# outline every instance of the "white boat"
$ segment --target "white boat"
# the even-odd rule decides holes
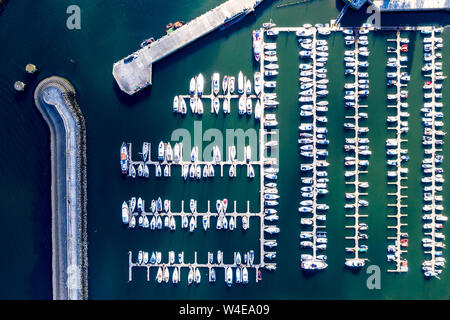
[[[122,221],[124,224],[128,224],[129,222],[129,213],[130,213],[128,205],[125,200],[122,205]]]
[[[222,82],[222,89],[224,94],[226,94],[228,91],[228,76],[225,75]]]
[[[254,77],[254,90],[256,95],[259,96],[261,92],[261,76],[260,72],[255,72]]]
[[[238,77],[238,93],[241,94],[244,92],[244,77],[242,73],[242,71],[240,71]]]
[[[196,81],[197,87],[197,94],[199,97],[202,96],[202,95],[204,91],[204,78],[202,74],[200,73],[197,77]]]
[[[228,267],[226,271],[226,274],[225,281],[228,287],[231,287],[233,280],[233,272],[231,267]]]
[[[179,277],[178,268],[174,268],[174,270],[172,276],[172,283],[174,284],[178,283],[179,279]]]
[[[192,283],[194,279],[194,271],[192,267],[189,267],[188,278],[188,285],[192,284]]]
[[[190,82],[189,91],[191,96],[193,96],[195,94],[196,90],[196,86],[197,86],[196,82],[196,78],[194,77],[192,78],[191,78]]]
[[[176,113],[179,111],[179,97],[177,96],[175,96],[173,100],[173,112]]]
[[[251,115],[252,113],[252,100],[251,98],[247,98],[246,101],[246,111],[247,115]]]
[[[252,87],[251,82],[248,78],[245,85],[245,89],[246,95],[250,95],[252,90]]]
[[[225,98],[223,102],[223,112],[224,114],[228,113],[229,115],[230,111],[230,99],[226,98]]]
[[[219,73],[213,73],[212,80],[212,90],[214,94],[214,95],[218,95],[218,94],[220,90],[220,85],[219,80],[220,82],[220,77]]]
[[[233,76],[229,77],[228,89],[230,94],[233,94],[235,90],[235,78],[236,77]]]
[[[238,113],[239,115],[243,115],[245,113],[246,107],[246,98],[245,96],[241,96],[239,99],[238,106]]]
[[[255,119],[260,119],[262,114],[262,110],[261,105],[259,100],[257,100],[255,107]]]
[[[197,102],[197,113],[200,115],[202,115],[204,112],[203,104],[201,99],[198,99]]]
[[[163,161],[164,160],[165,152],[165,145],[163,141],[162,140],[159,144],[158,149],[158,159],[159,161]]]
[[[213,100],[213,110],[216,115],[219,113],[220,107],[220,102],[218,98],[216,96]]]
[[[345,262],[345,264],[346,266],[352,268],[359,268],[364,266],[365,265],[365,261],[361,259],[350,259]]]

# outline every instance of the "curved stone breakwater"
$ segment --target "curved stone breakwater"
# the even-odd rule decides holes
[[[84,117],[75,99],[76,93],[74,88],[68,80],[54,75],[41,81],[37,87],[34,94],[35,103],[50,128],[51,141],[52,199],[52,254],[53,284],[53,300],[74,300],[87,299],[88,293],[87,270],[88,266],[87,253],[87,186],[86,131]]]

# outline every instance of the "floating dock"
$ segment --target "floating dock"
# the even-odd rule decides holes
[[[436,115],[437,111],[436,106],[437,102],[436,97],[437,92],[435,86],[437,82],[436,77],[436,43],[435,28],[431,33],[431,73],[425,75],[431,83],[431,99],[430,103],[431,109],[430,115],[432,119],[430,127],[425,127],[424,132],[424,136],[430,136],[426,134],[426,129],[431,127],[431,148],[425,148],[425,157],[423,164],[427,163],[431,165],[431,173],[430,182],[425,182],[424,185],[431,187],[431,195],[430,204],[424,206],[424,214],[429,215],[428,219],[424,218],[424,237],[422,244],[424,248],[424,253],[429,255],[429,260],[424,261],[423,267],[427,267],[430,269],[423,272],[427,276],[433,276],[438,278],[445,260],[441,261],[439,266],[436,259],[442,259],[442,251],[445,246],[442,235],[438,238],[438,225],[442,223],[444,217],[440,212],[443,207],[439,209],[438,206],[443,206],[441,201],[436,198],[441,195],[437,187],[442,188],[443,179],[442,174],[438,174],[437,170],[442,168],[436,165],[439,156],[441,157],[442,149],[436,147],[437,136],[436,132],[441,126],[437,125]],[[429,239],[431,246],[426,246],[424,239]],[[425,210],[425,206],[430,206],[432,210]],[[443,217],[438,221],[438,216]],[[431,227],[425,227],[426,223]],[[431,161],[426,162],[427,159]]]
[[[387,217],[395,220],[395,225],[389,225],[387,228],[395,230],[395,236],[388,236],[388,240],[395,242],[389,243],[388,250],[390,245],[395,247],[393,254],[396,258],[392,261],[395,262],[395,269],[388,269],[387,272],[408,272],[408,260],[402,255],[407,253],[406,246],[402,244],[402,241],[408,241],[407,234],[403,229],[408,224],[401,220],[407,217],[407,213],[403,212],[403,208],[408,208],[404,201],[408,196],[402,194],[402,190],[407,189],[407,186],[402,185],[402,181],[407,180],[407,168],[402,167],[403,162],[402,157],[407,150],[402,148],[402,143],[406,143],[408,140],[403,138],[404,128],[407,127],[407,119],[404,123],[402,115],[402,102],[401,94],[402,88],[407,87],[407,84],[403,84],[401,79],[402,69],[407,67],[401,64],[401,31],[396,31],[396,39],[388,39],[388,41],[396,43],[396,47],[395,56],[397,60],[396,75],[396,106],[388,105],[388,109],[396,109],[396,119],[395,126],[388,126],[387,129],[395,132],[396,145],[394,149],[387,146],[388,150],[396,150],[395,160],[396,162],[395,171],[389,171],[396,173],[395,181],[388,177],[388,185],[395,185],[396,191],[392,193],[388,193],[388,196],[395,197],[395,203],[388,204],[388,207],[395,208],[395,214],[388,214]],[[388,161],[392,160],[392,156],[387,155]]]
[[[244,17],[255,9],[263,0],[229,0],[224,3],[191,21],[178,29],[164,36],[114,64],[113,69],[113,75],[121,90],[130,95],[132,95],[150,85],[152,81],[152,64],[180,49],[211,32],[223,26],[225,27]]]
[[[360,192],[360,185],[365,182],[360,180],[360,174],[368,174],[367,170],[362,170],[360,166],[360,157],[359,153],[361,144],[360,141],[361,136],[360,129],[360,109],[362,106],[359,101],[360,99],[358,89],[359,91],[359,71],[358,73],[359,65],[359,39],[357,34],[355,34],[354,52],[355,64],[355,79],[354,83],[355,85],[354,116],[346,116],[346,119],[354,119],[354,128],[351,130],[355,133],[354,140],[354,152],[350,152],[350,154],[354,154],[355,169],[351,172],[355,173],[354,177],[354,181],[346,181],[346,184],[354,187],[353,196],[354,194],[353,204],[354,208],[349,210],[354,210],[354,212],[346,214],[345,217],[353,219],[354,224],[345,227],[354,231],[352,236],[346,236],[345,239],[353,241],[354,245],[346,248],[346,252],[353,252],[353,258],[346,258],[347,262],[349,260],[365,261],[368,258],[360,258],[360,252],[361,247],[360,240],[360,224],[362,218],[367,218],[369,215],[360,213],[360,206],[361,196],[367,196],[367,192]],[[368,107],[365,104],[364,107]]]
[[[312,185],[310,185],[312,188],[312,225],[304,225],[308,229],[306,232],[312,232],[312,248],[305,247],[305,249],[312,249],[312,258],[309,262],[319,263],[320,262],[324,263],[325,261],[317,259],[317,257],[323,249],[319,249],[317,245],[325,243],[318,243],[318,233],[324,233],[325,226],[324,222],[319,222],[317,217],[319,209],[317,209],[318,203],[318,172],[323,170],[318,170],[319,162],[323,162],[325,160],[318,160],[319,157],[317,152],[321,144],[318,143],[317,133],[317,111],[317,100],[320,100],[317,93],[316,61],[317,59],[317,29],[313,28],[312,31],[312,55],[309,57],[312,61],[312,69],[313,77],[311,90],[313,90],[312,95],[312,102],[299,102],[302,104],[312,104],[312,118],[311,122],[312,126],[312,144],[313,148],[312,153]],[[326,216],[326,210],[321,214]],[[327,126],[320,125],[321,129]],[[302,198],[302,200],[309,200],[306,198]],[[322,67],[326,69],[326,66]]]

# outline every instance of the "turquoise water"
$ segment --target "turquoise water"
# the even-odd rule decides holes
[[[281,299],[445,299],[450,294],[448,269],[444,270],[440,280],[425,281],[419,266],[425,258],[419,241],[422,237],[420,167],[422,159],[420,109],[422,103],[422,43],[420,35],[411,34],[410,55],[411,81],[409,85],[410,125],[408,148],[410,152],[408,190],[409,273],[405,274],[388,274],[385,259],[387,240],[387,192],[384,144],[388,134],[386,128],[385,41],[392,33],[370,34],[370,66],[371,94],[367,100],[372,154],[368,174],[370,207],[365,210],[369,215],[369,263],[381,267],[381,290],[367,290],[365,269],[356,274],[344,269],[345,225],[351,221],[344,218],[344,115],[342,83],[345,79],[343,61],[343,36],[338,34],[329,38],[330,56],[328,67],[330,86],[328,121],[329,137],[329,193],[324,199],[330,206],[327,224],[329,244],[326,252],[329,266],[324,272],[309,276],[300,271],[298,237],[300,230],[297,208],[300,187],[299,156],[296,149],[299,120],[297,103],[298,87],[298,48],[294,35],[281,34],[277,40],[280,71],[277,90],[280,106],[277,115],[280,126],[280,160],[279,191],[281,196],[277,262],[278,270],[273,273],[263,272],[263,281],[255,285],[252,271],[249,286],[226,288],[222,282],[223,272],[219,271],[217,284],[210,286],[205,273],[199,287],[188,287],[185,279],[175,288],[145,282],[145,269],[135,269],[132,283],[128,283],[128,250],[185,251],[186,260],[192,260],[195,249],[204,260],[208,251],[224,250],[226,260],[231,259],[233,250],[245,251],[258,248],[259,231],[255,219],[247,232],[221,233],[199,229],[191,235],[179,228],[175,233],[125,229],[120,220],[120,204],[134,195],[149,199],[161,196],[175,203],[195,197],[202,209],[206,208],[206,201],[225,197],[238,202],[238,209],[244,209],[248,198],[252,203],[252,209],[257,210],[258,180],[249,182],[243,169],[237,179],[219,178],[206,182],[184,182],[179,176],[179,169],[173,170],[171,179],[162,181],[122,179],[119,172],[118,151],[122,141],[134,142],[135,149],[144,141],[155,143],[169,140],[173,130],[180,127],[192,130],[194,119],[190,114],[185,118],[173,116],[171,106],[173,95],[187,93],[190,78],[201,71],[207,79],[214,72],[237,75],[240,69],[248,75],[256,70],[251,53],[251,30],[272,18],[280,26],[296,26],[306,23],[324,23],[336,17],[342,5],[340,1],[316,0],[306,4],[282,8],[275,7],[288,1],[267,1],[251,16],[223,32],[213,33],[155,65],[153,86],[135,97],[124,96],[117,87],[111,74],[113,63],[138,48],[143,38],[162,36],[166,23],[178,20],[188,21],[219,4],[220,0],[170,2],[148,1],[46,1],[11,1],[0,17],[0,38],[2,42],[0,73],[0,140],[4,151],[0,156],[3,165],[0,169],[0,222],[3,227],[0,242],[4,258],[0,264],[0,298],[51,298],[51,254],[49,133],[32,100],[33,89],[39,79],[55,74],[64,76],[71,80],[78,92],[78,101],[86,118],[88,134],[89,298],[184,299],[268,298]],[[240,120],[235,112],[225,118],[212,116],[206,111],[202,121],[203,128],[252,128],[253,120]],[[428,13],[419,15],[397,14],[382,18],[388,25],[397,22],[427,24],[431,21],[448,22],[448,14]],[[82,10],[82,30],[70,31],[65,26],[67,5],[78,4]],[[349,11],[342,24],[361,24],[366,16]],[[30,87],[22,96],[13,92],[12,83],[22,78]],[[29,62],[36,64],[41,71],[37,77],[26,77],[23,68]],[[449,56],[449,31],[444,33],[444,57]],[[450,168],[447,160],[444,165],[447,179]],[[444,104],[448,105],[448,95],[444,89]],[[448,74],[448,67],[444,62],[444,72]],[[444,154],[448,152],[448,145],[444,145]]]

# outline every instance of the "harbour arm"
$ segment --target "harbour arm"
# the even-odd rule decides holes
[[[87,281],[87,198],[86,149],[86,132],[84,118],[75,99],[75,90],[69,81],[61,77],[53,76],[42,80],[37,87],[34,94],[35,104],[50,128],[51,143],[52,237],[52,272],[53,300],[78,300],[87,299],[88,294]]]

